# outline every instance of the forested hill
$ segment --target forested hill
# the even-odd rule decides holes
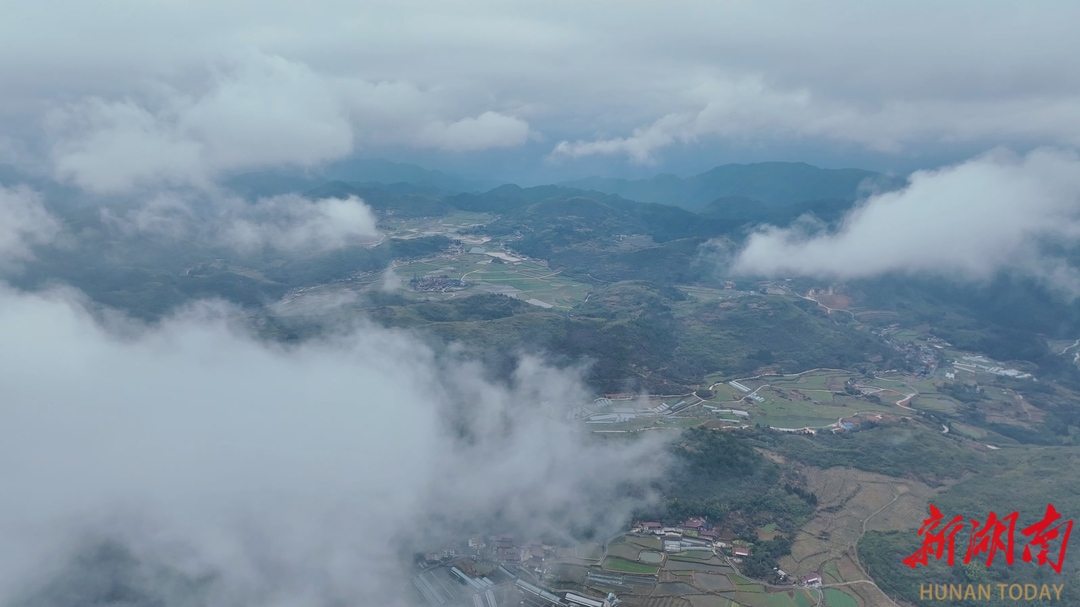
[[[781,205],[826,199],[853,200],[873,191],[894,189],[903,186],[905,180],[862,169],[823,169],[804,163],[767,162],[763,163],[722,165],[703,173],[684,178],[669,174],[636,180],[590,178],[568,182],[561,185],[613,194],[640,201],[673,204],[694,208],[703,206],[719,198],[739,196],[758,200],[770,205]]]

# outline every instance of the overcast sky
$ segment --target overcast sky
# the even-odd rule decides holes
[[[0,78],[5,83],[0,105],[0,158],[47,166],[59,178],[100,190],[120,190],[140,181],[197,182],[225,173],[281,164],[314,165],[352,153],[407,159],[484,174],[493,157],[508,171],[535,175],[694,169],[725,161],[801,159],[822,164],[908,169],[968,157],[1001,144],[1022,150],[1038,145],[1080,146],[1080,43],[1071,28],[1080,20],[1080,5],[1070,2],[633,2],[556,0],[551,2],[456,1],[398,2],[140,2],[117,0],[107,2],[0,3]]]

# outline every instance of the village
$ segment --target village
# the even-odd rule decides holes
[[[754,553],[754,543],[739,539],[732,531],[715,527],[702,517],[693,517],[679,524],[666,526],[656,521],[639,521],[600,544],[571,546],[555,546],[535,541],[519,541],[507,534],[486,537],[476,536],[456,546],[418,556],[412,585],[430,607],[496,607],[513,605],[533,607],[630,607],[655,604],[656,597],[705,596],[735,600],[768,592],[775,602],[790,599],[793,606],[808,604],[822,584],[820,572],[794,578],[777,568],[771,581],[752,580],[739,573],[739,565]]]

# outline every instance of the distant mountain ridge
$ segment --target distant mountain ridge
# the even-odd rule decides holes
[[[663,174],[647,179],[631,180],[594,177],[562,183],[560,185],[618,195],[632,200],[673,204],[692,208],[703,206],[720,198],[741,197],[755,199],[769,205],[787,205],[816,200],[830,199],[853,200],[872,192],[896,189],[904,185],[907,180],[861,169],[824,169],[800,162],[765,162],[750,164],[732,164],[722,165],[703,173],[684,178],[671,174]]]
[[[389,185],[404,183],[429,188],[445,194],[453,194],[480,189],[477,183],[456,175],[436,170],[430,170],[416,165],[394,162],[383,159],[359,158],[348,158],[331,163],[317,170],[285,169],[271,169],[235,175],[225,180],[224,185],[242,195],[250,198],[311,190],[330,182],[362,183]]]

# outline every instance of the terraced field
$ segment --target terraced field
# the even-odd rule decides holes
[[[609,542],[602,569],[592,567],[587,575],[576,566],[560,569],[560,578],[605,592],[600,581],[589,582],[590,576],[622,577],[620,598],[626,606],[662,607],[809,607],[817,602],[807,589],[796,588],[783,590],[767,588],[760,583],[741,577],[725,559],[714,555],[709,551],[701,550],[666,554],[652,549],[661,543],[658,538],[628,534]],[[664,561],[661,567],[645,562],[646,558],[658,557]]]
[[[656,574],[659,568],[655,565],[651,565],[616,557],[610,556],[604,559],[602,566],[605,570],[625,573],[642,574]]]
[[[808,487],[819,497],[819,511],[797,534],[791,554],[780,561],[780,567],[790,574],[802,576],[811,573],[820,573],[825,584],[846,584],[828,595],[836,605],[863,607],[893,606],[892,602],[869,580],[859,563],[855,545],[866,530],[902,530],[918,527],[926,511],[928,499],[937,492],[923,483],[845,468],[818,469],[807,468]]]
[[[826,607],[859,607],[858,602],[851,596],[837,589],[829,588],[824,590],[826,602],[825,603]]]

